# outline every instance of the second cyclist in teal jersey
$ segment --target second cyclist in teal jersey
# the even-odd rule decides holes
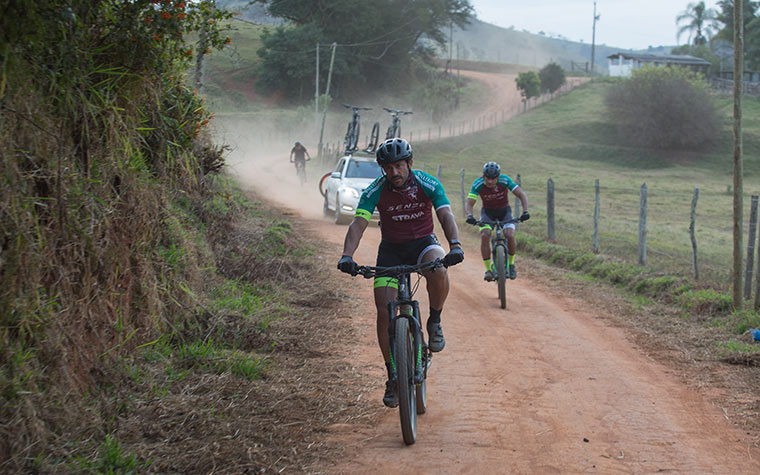
[[[482,201],[480,222],[481,240],[481,253],[486,269],[484,279],[490,281],[496,278],[493,271],[490,242],[492,227],[496,220],[507,221],[512,219],[512,210],[509,204],[509,195],[510,191],[520,200],[524,211],[521,216],[522,221],[529,219],[527,194],[508,176],[502,173],[499,165],[495,162],[487,162],[483,168],[483,175],[474,181],[472,187],[465,204],[465,209],[468,216],[466,222],[470,224],[475,224],[479,221],[473,217],[473,208],[479,196]],[[516,250],[515,228],[514,224],[508,224],[503,230],[508,246],[508,276],[511,280],[516,278],[515,256]]]
[[[461,262],[465,257],[458,238],[458,229],[443,187],[437,179],[421,171],[412,169],[413,157],[411,146],[406,140],[399,138],[386,139],[378,148],[375,158],[385,173],[364,190],[359,202],[355,217],[348,229],[344,243],[343,254],[337,268],[346,273],[356,273],[357,266],[352,257],[358,246],[374,211],[377,207],[380,217],[382,238],[377,255],[377,266],[413,265],[442,258],[447,266]],[[389,346],[388,326],[389,322],[388,303],[395,299],[398,287],[396,279],[380,277],[374,280],[374,297],[377,313],[377,333],[378,341],[388,372],[388,378],[383,403],[389,407],[396,407],[398,402],[396,382],[391,380],[392,370]],[[429,339],[429,347],[432,352],[441,351],[445,345],[441,324],[441,313],[449,291],[449,281],[446,268],[439,268],[425,274],[430,306],[430,316],[426,323]],[[439,220],[451,250],[446,254],[433,232],[434,228],[433,215]]]

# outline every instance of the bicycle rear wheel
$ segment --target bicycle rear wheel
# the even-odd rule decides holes
[[[394,341],[395,359],[398,378],[399,409],[403,440],[408,446],[416,442],[417,416],[414,376],[415,357],[414,359],[412,336],[407,318],[401,317],[395,321],[395,337]]]
[[[372,131],[370,137],[370,142],[367,146],[367,151],[375,151],[379,144],[379,140],[380,126],[379,122],[375,122],[373,126]]]
[[[418,383],[415,387],[416,405],[416,411],[418,415],[425,414],[427,409],[427,403],[426,398],[427,394],[426,387],[426,376],[419,385]],[[422,351],[421,363],[423,367],[428,365],[428,359],[427,348],[423,346]],[[427,368],[423,369],[423,374],[426,375]]]
[[[496,245],[494,254],[495,254],[494,258],[498,279],[498,293],[500,301],[500,305],[502,309],[506,308],[506,251],[504,245]]]

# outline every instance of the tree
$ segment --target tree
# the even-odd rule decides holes
[[[756,69],[760,69],[760,17],[757,16],[760,2],[748,0],[743,0],[743,14],[742,16],[744,28],[744,58],[749,68]],[[721,23],[723,27],[715,36],[730,43],[734,41],[734,0],[722,0],[718,2],[719,11],[716,16],[716,22]]]
[[[715,16],[716,22],[723,24],[723,28],[719,30],[716,36],[733,44],[734,38],[734,0],[722,0],[718,2],[718,10]],[[746,35],[750,30],[747,26],[757,17],[758,2],[750,0],[743,0],[743,21]]]
[[[684,68],[678,67],[645,67],[634,71],[631,78],[621,81],[613,86],[605,98],[607,115],[611,122],[616,124],[621,138],[632,145],[662,149],[692,149],[711,143],[718,139],[721,128],[717,110],[707,90],[708,85],[700,76]]]
[[[526,101],[533,97],[536,97],[540,95],[541,81],[538,75],[532,71],[519,73],[516,79],[517,88],[520,90],[524,101]]]
[[[720,70],[720,57],[713,52],[708,45],[683,45],[672,49],[670,53],[677,55],[688,55],[704,59],[711,63],[708,74],[708,76],[716,75]]]
[[[684,11],[676,17],[676,24],[680,25],[685,22],[678,30],[677,34],[677,38],[680,42],[680,38],[684,33],[688,32],[689,36],[689,44],[693,35],[694,40],[693,45],[705,45],[709,37],[712,36],[712,24],[716,17],[716,12],[712,9],[706,8],[704,1],[689,3]]]
[[[540,85],[542,92],[546,92],[553,93],[566,83],[566,77],[563,68],[554,62],[550,62],[539,71]]]
[[[290,25],[268,37],[259,53],[264,58],[260,73],[272,78],[287,77],[298,80],[284,82],[279,89],[294,98],[300,89],[313,90],[314,50],[317,39],[321,44],[337,42],[336,64],[333,79],[340,87],[344,95],[371,87],[403,86],[408,76],[413,57],[432,59],[431,43],[443,46],[447,43],[449,26],[464,26],[469,20],[473,9],[468,0],[254,0],[266,5],[271,15],[290,20]],[[291,58],[268,61],[268,57],[290,53]],[[301,76],[293,70],[309,71]],[[299,31],[305,28],[308,34]]]

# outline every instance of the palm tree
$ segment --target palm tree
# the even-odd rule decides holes
[[[685,22],[678,30],[677,35],[677,40],[679,40],[683,33],[688,32],[689,36],[689,42],[691,42],[692,35],[694,35],[694,45],[705,45],[708,37],[712,35],[712,27],[711,23],[716,19],[716,12],[712,9],[706,8],[704,1],[689,3],[684,11],[676,17],[676,25],[678,26]]]

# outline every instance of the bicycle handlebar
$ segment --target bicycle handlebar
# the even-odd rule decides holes
[[[406,115],[413,114],[413,112],[409,111],[398,110],[386,108],[382,108],[386,111],[395,115],[401,114]]]
[[[373,108],[356,106],[352,105],[343,103],[342,105],[347,108],[353,109],[356,110],[373,110],[371,109]]]
[[[439,258],[434,260],[415,265],[403,265],[386,267],[364,266],[359,266],[356,274],[351,274],[355,276],[360,275],[368,279],[374,277],[398,277],[405,274],[417,273],[421,273],[428,270],[433,270],[442,267],[448,267],[444,262],[443,258]]]
[[[506,221],[496,220],[492,223],[485,222],[481,221],[477,221],[477,222],[471,225],[475,226],[478,226],[486,224],[489,225],[493,224],[498,226],[502,226],[502,227],[509,224],[514,224],[525,221],[521,218],[523,217],[517,217],[519,218],[514,218]]]

